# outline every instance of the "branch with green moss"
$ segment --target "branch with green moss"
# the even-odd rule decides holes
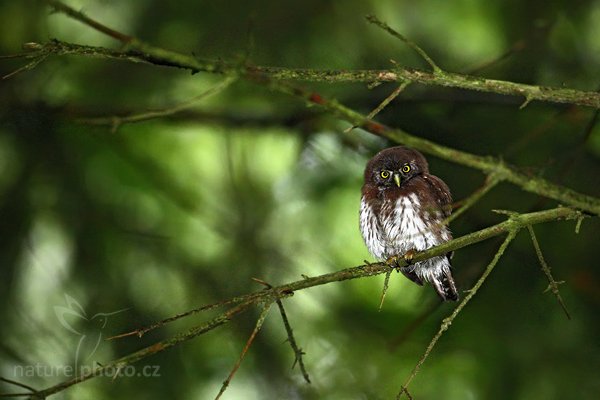
[[[55,9],[125,44],[125,50],[115,50],[99,47],[78,45],[54,40],[45,44],[28,43],[25,48],[31,51],[24,56],[33,59],[32,63],[41,58],[45,59],[50,55],[76,55],[90,57],[110,58],[187,69],[193,72],[205,71],[243,78],[318,105],[333,114],[371,133],[414,148],[428,154],[484,172],[489,178],[499,182],[506,181],[516,185],[529,192],[556,200],[562,204],[572,206],[600,216],[600,199],[580,193],[536,176],[526,174],[497,158],[480,156],[446,147],[400,130],[385,126],[331,99],[280,80],[311,78],[315,80],[337,81],[340,76],[345,76],[345,81],[407,81],[424,83],[428,81],[451,86],[450,82],[466,81],[475,82],[479,79],[447,73],[435,67],[433,73],[410,70],[410,76],[399,76],[397,71],[369,71],[339,72],[325,71],[305,73],[294,70],[248,66],[217,61],[202,60],[196,57],[152,46],[134,37],[120,33],[97,22],[59,1],[46,0]],[[494,87],[494,92],[506,94],[521,94],[530,99],[559,101],[600,107],[600,94],[595,92],[580,92],[567,89],[544,89],[508,82],[494,81],[494,84],[477,83],[471,88]],[[564,94],[556,96],[543,97],[556,91]],[[576,101],[566,101],[574,98],[580,99]],[[430,76],[424,82],[424,76]]]
[[[152,46],[132,36],[119,32],[100,23],[59,1],[53,0],[45,0],[55,11],[63,13],[121,42],[126,46],[126,50],[121,52],[90,46],[81,46],[63,42],[54,41],[44,44],[33,44],[27,49],[32,51],[26,56],[38,60],[53,54],[72,54],[118,58],[141,62],[184,68],[197,72],[201,71],[229,75],[241,75],[260,74],[275,80],[297,80],[319,82],[362,82],[369,83],[392,82],[409,82],[523,97],[525,105],[534,100],[561,103],[566,103],[600,108],[600,93],[580,90],[524,84],[447,72],[438,67],[428,55],[415,44],[372,16],[367,16],[368,20],[400,39],[419,53],[432,67],[432,72],[409,68],[396,65],[392,69],[372,70],[333,70],[301,69],[261,66],[250,66],[213,60],[202,59]]]
[[[389,263],[383,262],[362,265],[314,277],[308,277],[304,279],[240,296],[218,303],[218,305],[233,305],[226,311],[204,323],[172,337],[156,343],[138,351],[97,367],[90,372],[48,388],[31,393],[14,393],[0,394],[0,397],[18,397],[45,398],[87,380],[100,376],[106,376],[109,372],[120,371],[125,367],[199,336],[226,324],[237,315],[246,311],[253,305],[271,304],[292,295],[298,291],[330,283],[369,277],[390,272],[395,268],[406,266],[406,262],[401,256]],[[506,221],[452,240],[441,245],[415,254],[412,262],[418,262],[472,245],[496,236],[507,233],[513,236],[522,229],[532,225],[553,221],[566,220],[579,220],[585,216],[579,211],[566,206],[542,211],[524,214],[510,213]],[[160,327],[178,319],[212,307],[212,305],[187,312],[153,325],[149,328],[133,331],[139,335]],[[456,317],[466,302],[483,283],[481,278],[471,292],[453,313],[452,320]],[[490,269],[481,277],[486,278],[491,270]],[[134,336],[130,333],[116,337]],[[433,348],[435,341],[427,353]]]
[[[575,207],[600,216],[600,199],[580,193],[560,185],[554,184],[542,178],[526,174],[497,158],[476,155],[446,147],[398,129],[391,128],[374,121],[334,100],[330,100],[319,94],[278,80],[276,76],[257,69],[237,66],[224,68],[218,64],[212,64],[214,68],[204,69],[207,71],[235,75],[269,87],[274,90],[285,93],[317,105],[352,124],[374,134],[411,147],[454,163],[480,170],[497,181],[506,181],[516,185],[527,191],[556,200],[563,204]],[[61,55],[77,55],[91,57],[112,58],[188,69],[194,72],[199,71],[200,62],[194,57],[145,45],[139,45],[143,52],[129,50],[121,51],[97,47],[75,45],[57,41],[53,41],[39,47],[39,51],[43,54],[48,51]],[[30,44],[30,48],[39,46]]]

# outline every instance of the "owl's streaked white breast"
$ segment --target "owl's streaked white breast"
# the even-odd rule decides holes
[[[421,205],[416,194],[398,198],[397,202],[384,202],[380,211],[380,219],[362,197],[361,201],[360,218],[360,228],[367,247],[372,255],[380,260],[386,260],[391,257],[405,254],[409,250],[423,251],[452,239],[450,233],[444,226],[441,230],[441,235],[434,234],[435,231],[440,232],[439,228],[434,230],[434,224],[439,223],[437,218],[433,220],[421,218],[428,213],[420,211]],[[447,256],[438,256],[412,265],[410,269],[415,271],[422,280],[431,282],[441,274],[450,273],[450,263]]]
[[[360,222],[361,233],[369,250],[376,258],[383,260],[395,255],[403,254],[412,249],[422,251],[440,244],[450,239],[450,234],[446,228],[442,228],[441,235],[435,235],[434,231],[439,231],[439,227],[435,230],[433,225],[438,222],[426,220],[421,217],[427,214],[420,211],[421,205],[416,194],[398,198],[396,202],[384,202],[381,209],[379,219],[363,197],[361,201]]]

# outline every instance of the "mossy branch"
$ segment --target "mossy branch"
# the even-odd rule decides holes
[[[279,81],[283,79],[305,79],[334,81],[344,75],[346,81],[408,81],[452,86],[461,82],[457,87],[491,91],[502,94],[519,94],[530,100],[545,100],[587,105],[600,109],[600,93],[575,91],[570,89],[552,89],[501,81],[495,81],[438,71],[434,73],[398,68],[392,71],[329,71],[295,70],[248,66],[218,61],[204,60],[188,55],[156,47],[102,25],[59,1],[46,0],[54,9],[120,41],[125,45],[125,49],[121,51],[98,47],[77,45],[54,40],[44,44],[29,43],[26,48],[32,52],[25,57],[37,59],[53,54],[60,55],[75,55],[119,59],[187,69],[195,73],[201,71],[217,73],[244,78],[316,104],[354,125],[372,133],[409,146],[440,158],[479,170],[499,181],[511,182],[527,191],[556,200],[563,204],[575,207],[600,216],[600,199],[582,194],[570,189],[524,173],[496,158],[479,156],[446,147],[400,130],[384,126],[334,100],[330,100],[316,93]]]
[[[522,97],[529,102],[533,100],[556,103],[564,103],[585,106],[600,109],[600,93],[573,89],[533,85],[448,72],[436,73],[396,65],[389,69],[355,70],[324,70],[320,69],[241,65],[217,60],[201,59],[193,56],[158,48],[136,40],[127,43],[128,49],[122,51],[93,46],[86,46],[54,40],[43,44],[30,44],[27,49],[31,51],[26,57],[31,58],[38,58],[43,55],[78,55],[82,56],[119,59],[187,69],[195,73],[200,72],[217,73],[227,75],[263,75],[275,80],[339,83],[350,82],[361,83],[410,82],[433,86],[438,86]]]
[[[254,67],[235,66],[221,63],[208,64],[194,57],[158,48],[134,40],[127,43],[131,46],[135,46],[140,50],[128,50],[120,51],[97,47],[76,45],[57,41],[52,41],[43,45],[29,44],[29,48],[37,48],[35,57],[39,57],[47,52],[64,55],[69,54],[84,56],[120,59],[188,69],[193,72],[204,71],[238,76],[269,87],[274,90],[288,94],[318,105],[348,122],[369,132],[412,147],[428,154],[459,164],[479,170],[488,175],[493,175],[495,179],[512,183],[527,191],[556,200],[563,204],[572,206],[600,216],[600,199],[580,193],[560,185],[554,184],[542,178],[526,174],[496,158],[476,155],[446,147],[398,129],[388,127],[374,121],[334,100],[327,99],[323,96],[308,90],[279,81],[277,75]]]
[[[69,387],[98,376],[105,376],[107,372],[120,369],[197,337],[227,323],[237,315],[246,311],[253,305],[269,303],[291,296],[297,291],[330,283],[369,277],[389,272],[394,268],[383,262],[362,265],[314,277],[308,277],[304,279],[240,296],[217,304],[234,306],[214,318],[202,324],[176,335],[96,368],[88,373],[28,395],[33,398],[44,398],[64,390]],[[554,209],[524,214],[513,213],[503,222],[452,240],[441,245],[415,254],[412,262],[417,262],[463,248],[506,233],[512,234],[528,226],[551,221],[566,220],[578,220],[584,216],[580,211],[565,207],[559,207]],[[179,318],[171,318],[162,323],[155,324],[149,329],[141,330],[147,332]],[[466,300],[472,297],[474,293],[468,295],[465,299],[457,308],[456,314],[465,306]],[[405,260],[400,256],[397,261],[397,267],[407,266]],[[195,313],[198,309],[189,312],[180,314],[186,316]],[[9,393],[0,397],[15,396]],[[490,273],[486,270],[484,277]],[[482,284],[474,286],[475,290]],[[212,307],[201,307],[205,310]]]
[[[367,19],[402,40],[418,52],[434,69],[430,72],[397,66],[391,69],[375,70],[334,70],[300,69],[260,66],[250,66],[213,60],[202,59],[152,46],[136,38],[114,30],[88,17],[84,14],[59,1],[53,0],[45,0],[53,9],[81,22],[123,43],[128,48],[123,51],[115,51],[99,47],[83,46],[63,42],[53,41],[43,44],[34,44],[27,49],[32,51],[27,57],[36,59],[42,56],[53,54],[63,55],[70,54],[104,57],[110,57],[188,69],[197,72],[201,71],[231,75],[261,74],[275,80],[296,80],[320,82],[402,82],[409,81],[417,83],[523,97],[526,104],[533,100],[582,105],[600,109],[600,93],[573,89],[531,85],[500,80],[489,79],[443,71],[432,61],[428,55],[415,44],[373,16],[368,16]]]

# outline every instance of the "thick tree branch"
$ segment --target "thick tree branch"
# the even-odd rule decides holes
[[[216,60],[209,60],[162,49],[137,41],[126,42],[128,50],[119,51],[100,47],[80,45],[55,40],[42,44],[31,44],[26,48],[33,51],[23,57],[31,58],[47,55],[82,55],[90,57],[113,58],[188,69],[194,72],[206,72],[230,75],[263,75],[276,80],[323,82],[335,83],[350,82],[368,83],[401,82],[409,81],[416,83],[522,97],[530,101],[534,100],[558,103],[565,103],[600,108],[600,93],[571,89],[531,85],[448,72],[429,72],[395,65],[392,69],[366,70],[330,70],[243,65]]]

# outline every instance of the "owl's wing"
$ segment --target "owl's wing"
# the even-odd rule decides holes
[[[402,272],[405,277],[406,277],[415,283],[421,286],[423,286],[423,280],[416,274],[414,265],[410,265],[400,268],[400,272]]]
[[[442,212],[445,218],[449,217],[452,211],[452,199],[450,191],[448,187],[443,180],[433,175],[427,174],[425,176],[425,180],[429,185],[435,194],[435,200],[436,204]]]
[[[435,194],[437,205],[442,212],[444,218],[448,218],[452,212],[452,199],[450,191],[448,187],[443,180],[436,176],[427,174],[425,180],[430,186],[432,190]],[[449,261],[452,257],[455,252],[450,252],[446,254]]]

